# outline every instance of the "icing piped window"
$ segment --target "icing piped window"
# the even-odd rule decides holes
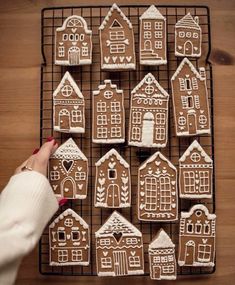
[[[200,161],[200,157],[201,158],[199,154],[195,152],[191,154],[191,157],[190,157],[193,162],[197,162]]]
[[[61,91],[63,96],[68,97],[72,94],[73,90],[73,89],[70,85],[66,85],[62,87]]]

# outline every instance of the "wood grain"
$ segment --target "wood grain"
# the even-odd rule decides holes
[[[0,1],[0,63],[0,88],[1,92],[0,101],[0,120],[1,124],[0,139],[0,185],[2,189],[16,167],[39,145],[39,127],[40,75],[41,54],[40,49],[40,13],[42,8],[52,6],[62,6],[92,4],[98,5],[98,2],[91,1],[49,0],[34,1],[24,0]],[[217,201],[216,206],[218,218],[217,235],[217,269],[214,275],[200,277],[196,276],[180,277],[174,284],[208,284],[224,285],[233,284],[235,279],[235,221],[234,217],[235,181],[234,165],[235,157],[235,111],[234,82],[235,70],[234,66],[235,58],[235,2],[224,0],[191,1],[170,0],[169,4],[198,4],[208,5],[211,11],[212,46],[211,59],[213,66],[214,85],[215,131],[216,177]],[[20,285],[53,284],[77,284],[81,282],[101,284],[117,284],[121,280],[117,278],[69,277],[51,277],[41,276],[38,271],[38,254],[36,248],[24,261],[20,269],[18,279],[16,284]],[[152,283],[148,277],[130,277],[137,284]],[[146,1],[134,1],[129,0],[128,4],[133,3],[137,5],[139,3],[146,4]],[[100,1],[99,3],[111,5],[110,1]],[[122,282],[126,284],[130,278],[122,278]],[[168,4],[164,1],[158,1],[159,4]],[[128,3],[124,0],[117,4]]]

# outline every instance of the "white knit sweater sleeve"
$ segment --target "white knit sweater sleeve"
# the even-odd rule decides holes
[[[14,283],[19,265],[23,257],[33,249],[37,243],[46,225],[58,208],[58,202],[54,195],[51,187],[46,177],[35,171],[27,171],[14,175],[2,192],[0,196],[0,284],[9,285]]]

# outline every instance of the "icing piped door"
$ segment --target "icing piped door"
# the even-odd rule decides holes
[[[146,146],[151,146],[153,144],[154,134],[154,117],[152,113],[149,112],[145,114],[143,120],[142,140],[143,145]]]

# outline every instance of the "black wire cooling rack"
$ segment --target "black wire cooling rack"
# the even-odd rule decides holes
[[[59,209],[53,219],[67,208],[70,207],[83,217],[90,226],[91,236],[91,257],[89,266],[64,266],[53,267],[49,265],[49,244],[48,227],[44,232],[40,241],[39,260],[39,269],[42,274],[55,275],[96,275],[95,252],[95,239],[94,234],[113,211],[109,209],[95,208],[93,204],[95,169],[95,162],[113,146],[107,145],[93,144],[91,138],[91,93],[106,79],[111,79],[113,83],[117,84],[118,88],[124,90],[126,113],[126,127],[128,126],[129,116],[129,106],[130,92],[148,72],[152,73],[167,92],[171,95],[170,80],[182,58],[176,58],[174,54],[174,24],[188,12],[195,16],[199,16],[200,24],[202,31],[202,58],[192,60],[197,68],[202,65],[206,67],[207,83],[211,116],[212,132],[211,136],[189,137],[179,138],[175,136],[171,99],[169,106],[169,137],[167,147],[160,150],[177,167],[179,158],[194,139],[198,140],[207,153],[214,159],[214,137],[212,69],[208,60],[211,48],[209,7],[203,6],[182,6],[162,5],[158,6],[159,10],[167,19],[167,57],[168,61],[167,65],[151,67],[139,65],[138,59],[139,47],[139,18],[149,5],[140,5],[136,6],[120,6],[133,25],[135,38],[137,66],[136,71],[108,72],[100,70],[100,55],[98,29],[110,7],[108,6],[56,7],[43,9],[41,16],[41,45],[43,61],[41,68],[41,95],[40,118],[40,140],[42,144],[48,136],[53,136],[60,144],[69,138],[69,134],[53,132],[52,93],[59,83],[64,73],[68,70],[76,81],[85,98],[86,110],[86,133],[81,135],[73,134],[73,138],[89,160],[89,176],[88,197],[84,200],[73,200]],[[54,65],[54,43],[55,29],[62,25],[63,21],[70,15],[81,15],[87,22],[89,29],[92,29],[93,53],[93,60],[92,65],[68,67]],[[118,209],[124,216],[140,229],[143,234],[145,257],[145,274],[149,275],[148,254],[148,245],[161,227],[169,234],[176,245],[176,254],[178,250],[179,222],[156,223],[139,221],[137,217],[136,197],[137,189],[137,169],[141,163],[158,149],[151,149],[130,147],[125,143],[114,146],[127,161],[131,165],[132,181],[132,207],[128,209]],[[213,199],[195,200],[191,201],[179,199],[179,211],[188,210],[193,204],[202,203],[208,207],[210,212],[215,212],[215,176],[213,176]],[[214,272],[216,268],[200,267],[177,267],[178,275],[209,274]]]

